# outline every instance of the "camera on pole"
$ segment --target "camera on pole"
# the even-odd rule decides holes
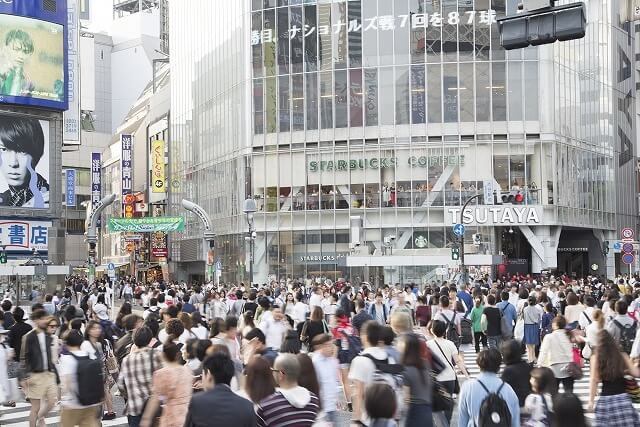
[[[573,3],[560,6],[554,6],[555,0],[524,0],[517,8],[522,12],[515,15],[497,19],[500,33],[500,45],[507,50],[522,48],[532,45],[539,45],[553,43],[557,41],[563,41],[584,38],[586,30],[586,11],[584,2]]]

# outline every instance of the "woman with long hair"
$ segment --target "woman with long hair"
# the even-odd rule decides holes
[[[193,389],[193,376],[190,368],[181,364],[180,349],[176,343],[177,337],[170,335],[162,349],[164,365],[153,373],[152,393],[146,406],[140,425],[142,427],[151,427],[154,421],[153,417],[157,412],[162,401],[164,406],[160,420],[160,427],[180,427],[184,425]]]
[[[399,341],[399,349],[401,353],[401,363],[405,366],[404,377],[405,385],[409,390],[408,402],[409,404],[408,411],[405,423],[405,427],[431,427],[433,423],[431,401],[432,403],[430,368],[428,364],[421,355],[421,344],[417,335],[413,334],[402,335]]]
[[[191,329],[195,334],[199,340],[203,340],[208,338],[209,333],[208,326],[202,317],[201,313],[198,311],[191,313],[191,317],[192,327]]]
[[[301,353],[296,355],[301,368],[300,375],[298,379],[298,383],[301,387],[305,388],[316,395],[319,399],[318,402],[320,402],[320,387],[317,376],[315,368],[311,358],[307,354]]]
[[[241,331],[241,335],[244,336],[250,331],[256,327],[254,320],[254,311],[248,310],[243,313],[239,323],[239,330]]]
[[[569,364],[573,361],[573,345],[569,334],[565,329],[567,325],[564,317],[558,314],[552,322],[552,333],[546,335],[540,347],[540,351],[538,361],[539,366],[550,368],[553,372],[558,384],[562,383],[565,392],[573,392],[574,379],[571,375],[568,369]]]
[[[254,404],[258,404],[262,400],[275,392],[276,383],[272,372],[270,362],[265,358],[261,356],[253,356],[245,368],[244,373],[244,393]]]
[[[107,362],[108,358],[113,357],[113,353],[109,341],[104,338],[102,327],[98,321],[92,320],[86,325],[84,336],[84,341],[81,345],[80,349],[94,355],[101,362],[104,382],[105,398],[104,404],[106,411],[102,418],[104,420],[112,420],[116,418],[111,392],[111,389],[115,383],[115,381],[107,366]]]
[[[640,418],[632,403],[630,396],[625,391],[625,375],[636,377],[640,376],[640,369],[633,365],[628,355],[622,352],[612,336],[604,329],[598,333],[597,343],[591,358],[589,397],[589,410],[593,410],[595,398],[598,391],[598,384],[602,384],[600,395],[595,405],[595,424],[599,426],[615,427],[640,426]]]
[[[322,308],[318,306],[314,306],[311,312],[310,318],[303,323],[300,335],[300,341],[304,344],[308,346],[310,351],[312,351],[312,342],[315,336],[330,332],[329,328],[325,320]]]
[[[120,309],[116,317],[115,324],[120,331],[125,331],[125,329],[123,321],[124,317],[130,314],[132,314],[132,307],[130,303],[128,302],[124,302],[120,308]]]

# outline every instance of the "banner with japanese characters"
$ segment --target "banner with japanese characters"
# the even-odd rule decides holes
[[[93,209],[100,202],[101,198],[101,153],[97,152],[92,152],[91,157],[91,203]],[[98,221],[98,227],[100,227],[100,221]]]
[[[390,15],[375,16],[364,19],[355,19],[339,21],[329,25],[311,25],[307,24],[298,26],[295,22],[287,31],[289,39],[292,40],[301,35],[306,39],[316,33],[321,36],[333,33],[339,35],[346,33],[357,33],[373,31],[385,32],[408,26],[415,30],[432,27],[467,25],[490,26],[498,21],[495,9],[488,10],[473,10],[462,12],[454,11],[444,14],[439,12],[407,14],[398,16]],[[253,30],[250,37],[252,45],[267,44],[274,43],[278,37],[274,29],[269,27],[267,22],[263,30]]]
[[[132,181],[132,135],[123,135],[121,137],[121,188],[122,200],[124,202],[125,196],[132,193],[133,184]],[[125,203],[123,203],[123,209],[122,211],[125,217],[129,218],[133,217],[133,208],[130,204],[131,211],[127,211]]]
[[[184,217],[144,217],[140,218],[109,218],[108,228],[110,232],[132,232],[136,233],[153,232],[170,232],[174,231],[183,232],[185,224]]]
[[[0,245],[4,246],[6,251],[11,252],[22,252],[31,251],[35,249],[41,252],[46,252],[48,249],[48,229],[52,226],[52,222],[46,221],[0,220]]]

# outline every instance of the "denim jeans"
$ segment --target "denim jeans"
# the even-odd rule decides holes
[[[333,426],[337,426],[338,424],[338,412],[336,411],[330,411],[325,413],[325,415],[324,420],[329,423]]]
[[[489,348],[494,348],[498,350],[500,350],[500,346],[502,338],[501,336],[488,336],[487,339]]]
[[[139,427],[142,417],[142,415],[134,416],[128,415],[127,418],[129,427]]]

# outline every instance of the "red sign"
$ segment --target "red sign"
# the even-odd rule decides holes
[[[132,194],[128,194],[124,196],[123,201],[125,205],[133,205],[136,201],[136,197]]]
[[[167,234],[163,232],[152,232],[150,238],[151,236],[151,252],[154,257],[159,258],[168,258]]]

